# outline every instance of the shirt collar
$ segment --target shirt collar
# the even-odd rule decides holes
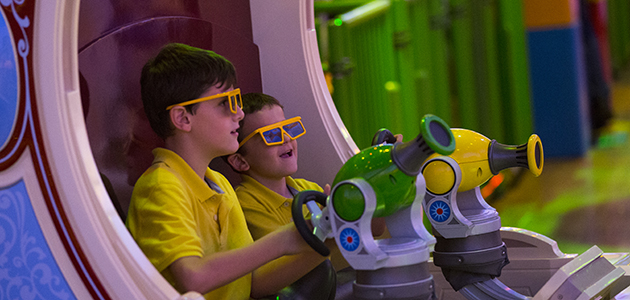
[[[295,196],[299,191],[297,188],[297,184],[292,177],[288,176],[286,178],[285,176],[287,186],[292,195]]]

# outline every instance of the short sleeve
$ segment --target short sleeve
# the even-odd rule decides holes
[[[134,191],[133,200],[139,202],[130,213],[128,225],[130,231],[137,243],[150,261],[161,272],[173,262],[179,258],[187,256],[204,256],[199,235],[197,233],[192,203],[196,199],[189,199],[184,188],[176,184],[161,183],[152,185],[144,189]]]

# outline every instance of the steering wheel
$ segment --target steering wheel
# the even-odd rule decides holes
[[[320,239],[315,231],[311,231],[304,217],[302,208],[305,203],[311,213],[312,219],[318,219],[321,217],[322,213],[318,206],[314,203],[316,202],[325,207],[327,195],[321,192],[313,190],[306,190],[300,192],[294,196],[294,200],[292,206],[292,215],[294,223],[299,233],[312,248],[322,256],[326,256],[330,255],[330,250],[324,243],[325,236]]]

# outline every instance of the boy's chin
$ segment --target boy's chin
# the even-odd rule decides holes
[[[239,143],[237,142],[229,148],[232,148],[229,151],[231,152],[227,154],[233,154],[237,152],[239,148]]]
[[[237,152],[238,148],[239,147],[232,147],[229,149],[225,149],[224,153],[220,154],[219,157],[233,154]]]
[[[298,170],[297,166],[284,166],[281,168],[276,168],[274,173],[279,179],[280,177],[283,178],[289,176],[293,176],[297,171]]]
[[[288,174],[284,177],[288,176],[291,176],[296,173],[298,169],[296,165],[295,167],[290,167],[286,169],[286,174]]]

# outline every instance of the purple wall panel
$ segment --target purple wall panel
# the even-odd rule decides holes
[[[202,5],[194,1],[143,1],[139,3],[118,0],[104,1],[89,0],[81,2],[79,41],[79,66],[82,82],[82,100],[90,144],[99,171],[111,181],[114,193],[122,209],[126,212],[134,182],[152,162],[151,149],[162,144],[161,140],[153,133],[144,114],[141,102],[139,80],[142,67],[147,60],[156,55],[161,47],[168,43],[177,42],[215,51],[230,60],[236,67],[240,88],[245,92],[262,91],[258,47],[253,43],[248,1],[202,1]]]
[[[119,0],[83,0],[80,5],[79,36],[79,45],[80,49],[98,38],[118,28],[144,20],[152,18],[168,16],[182,16],[202,19],[224,27],[239,33],[252,41],[252,32],[249,0],[232,0],[228,1],[218,0],[145,0],[141,1]]]

